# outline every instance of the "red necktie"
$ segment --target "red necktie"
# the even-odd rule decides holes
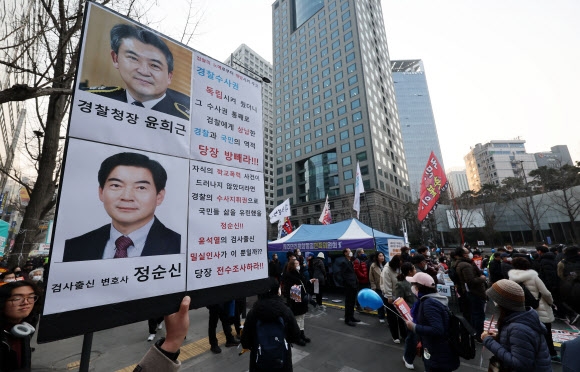
[[[115,242],[116,250],[114,257],[115,258],[127,258],[128,256],[127,252],[127,248],[134,244],[133,243],[132,240],[128,237],[124,236],[120,236]]]

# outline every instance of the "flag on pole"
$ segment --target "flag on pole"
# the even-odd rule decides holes
[[[278,239],[279,239],[287,235],[293,231],[293,227],[289,218],[290,217],[284,217],[278,221]]]
[[[286,199],[285,201],[272,210],[273,211],[269,214],[270,222],[270,223],[274,223],[277,221],[284,220],[284,217],[288,217],[291,216],[290,203],[289,199]]]
[[[418,209],[418,218],[421,222],[430,214],[434,211],[438,203],[441,193],[447,189],[448,183],[444,170],[434,153],[432,151],[422,176],[420,192],[420,197]]]
[[[323,225],[327,225],[332,223],[332,220],[330,208],[328,200],[328,196],[327,194],[325,204],[319,220]]]
[[[360,210],[360,194],[364,193],[365,192],[361,174],[359,162],[357,160],[357,167],[356,174],[355,187],[354,198],[353,209],[357,211],[357,219],[359,218]]]

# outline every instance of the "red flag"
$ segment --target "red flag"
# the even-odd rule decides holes
[[[432,151],[422,176],[420,192],[420,197],[418,211],[418,217],[421,222],[430,214],[434,211],[438,203],[441,193],[445,191],[448,186],[447,179],[443,168]]]
[[[287,234],[289,234],[293,231],[293,227],[289,218],[290,217],[285,217],[283,228]]]

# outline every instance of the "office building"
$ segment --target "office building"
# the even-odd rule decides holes
[[[525,148],[525,141],[518,138],[513,140],[501,140],[491,141],[485,144],[476,144],[464,158],[466,166],[466,172],[470,189],[475,192],[479,191],[482,185],[487,184],[501,185],[503,180],[509,177],[521,177],[523,171],[529,183],[533,179],[529,176],[529,172],[537,168],[536,162],[534,154],[527,154]]]
[[[378,0],[355,1],[351,0],[277,0],[272,4],[273,36],[275,157],[276,205],[290,197],[293,212],[291,218],[294,224],[317,223],[327,194],[334,222],[357,216],[352,207],[355,187],[356,165],[359,161],[366,193],[361,201],[360,221],[387,232],[399,234],[400,218],[404,204],[410,201],[411,197],[399,117],[397,110],[381,4]]]
[[[275,191],[274,187],[273,128],[273,108],[272,104],[273,90],[272,83],[262,82],[262,108],[264,143],[264,177],[266,208],[268,212],[275,206],[274,201],[274,195]],[[236,49],[224,63],[225,63],[246,74],[260,81],[265,77],[272,82],[272,64],[259,55],[245,44],[242,44]]]
[[[446,174],[449,185],[448,191],[451,198],[458,197],[466,191],[470,190],[466,172],[464,169],[450,169]]]
[[[396,99],[404,146],[412,200],[419,200],[422,175],[432,151],[439,161],[440,165],[444,168],[443,160],[430,98],[425,72],[422,60],[392,60],[391,65]]]
[[[559,168],[566,164],[572,166],[574,165],[567,146],[565,145],[559,145],[551,147],[551,151],[539,152],[534,154],[536,162],[538,167],[545,166],[552,168]]]

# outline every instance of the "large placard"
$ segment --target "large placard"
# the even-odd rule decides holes
[[[53,236],[45,303],[38,336],[40,342],[51,341],[138,321],[173,312],[185,292],[192,297],[192,306],[197,307],[254,294],[264,286],[267,275],[267,243],[263,169],[263,141],[261,84],[221,63],[94,3],[88,2],[83,30],[82,45],[73,98]]]

